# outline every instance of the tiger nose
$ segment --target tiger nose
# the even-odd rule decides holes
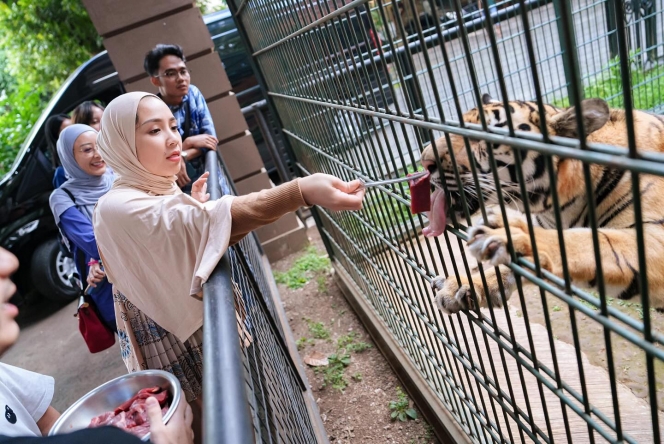
[[[423,167],[431,173],[435,173],[437,169],[435,161],[424,159],[422,159],[421,162]]]

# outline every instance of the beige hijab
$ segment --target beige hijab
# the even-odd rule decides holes
[[[99,200],[93,215],[93,224],[100,256],[109,280],[134,305],[161,326],[184,341],[202,326],[203,314],[201,298],[202,288],[228,247],[231,225],[230,207],[233,197],[226,196],[219,200],[202,204],[181,192],[175,183],[175,176],[165,177],[155,175],[147,171],[138,160],[135,141],[136,116],[140,100],[153,94],[133,92],[121,96],[112,101],[105,110],[97,143],[103,158],[118,176],[111,190]]]

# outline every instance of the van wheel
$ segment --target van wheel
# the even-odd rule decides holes
[[[41,295],[51,300],[61,302],[71,301],[79,295],[80,290],[72,286],[68,278],[75,270],[74,260],[62,253],[57,239],[52,239],[43,243],[34,251],[31,262],[31,277],[34,285]]]

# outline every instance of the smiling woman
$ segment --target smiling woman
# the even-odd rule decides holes
[[[58,155],[69,179],[51,194],[49,203],[57,225],[63,235],[68,242],[80,276],[87,276],[87,281],[93,288],[90,294],[106,325],[112,330],[116,329],[111,287],[105,278],[105,274],[101,265],[91,221],[93,209],[97,202],[110,188],[114,178],[113,172],[108,169],[97,148],[96,142],[97,132],[87,125],[73,124],[61,132],[57,145]]]
[[[102,176],[106,171],[106,165],[99,153],[96,146],[96,132],[88,131],[81,134],[75,141],[73,151],[75,160],[79,167],[87,174],[91,176]]]

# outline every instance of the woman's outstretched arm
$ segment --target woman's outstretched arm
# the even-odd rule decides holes
[[[333,176],[318,173],[304,178],[299,178],[276,187],[234,198],[231,207],[232,224],[230,242],[231,246],[238,242],[250,232],[260,227],[274,222],[287,213],[295,211],[302,206],[319,205],[334,210],[357,210],[361,208],[364,195],[364,190],[361,186],[359,181],[345,182]]]

